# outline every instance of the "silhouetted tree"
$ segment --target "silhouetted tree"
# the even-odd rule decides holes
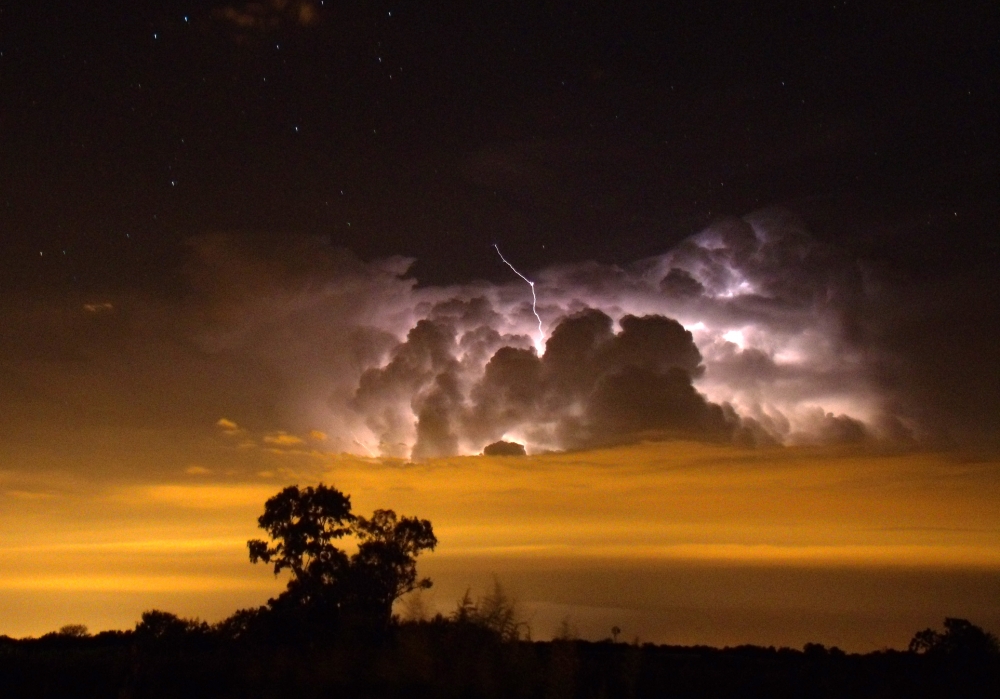
[[[405,593],[431,587],[430,579],[417,580],[416,557],[425,550],[433,550],[437,543],[430,521],[409,517],[400,518],[391,510],[376,510],[370,519],[353,515],[349,497],[334,488],[320,484],[314,488],[290,486],[268,500],[257,524],[270,535],[271,541],[249,540],[248,545],[251,562],[273,563],[275,575],[288,568],[292,575],[285,593],[271,603],[273,609],[305,607],[322,621],[331,622],[347,613],[367,623],[383,626],[390,621],[393,603]],[[333,542],[350,534],[357,540],[358,550],[350,556]]]
[[[358,550],[351,558],[352,592],[361,611],[380,623],[388,623],[394,602],[409,592],[430,588],[433,584],[429,578],[417,579],[416,558],[423,550],[433,550],[437,543],[430,521],[409,517],[398,518],[393,510],[375,510],[370,520],[362,517],[356,519],[353,530],[359,541]]]
[[[203,637],[209,633],[210,628],[206,622],[195,619],[184,619],[172,613],[159,610],[150,610],[142,613],[140,622],[135,626],[135,637],[142,642],[154,642],[160,644],[173,644],[195,637]]]
[[[221,637],[230,640],[236,640],[248,637],[260,631],[268,609],[267,607],[259,607],[236,610],[232,615],[212,626],[213,631]]]
[[[334,488],[320,484],[315,488],[290,486],[266,501],[264,513],[258,518],[258,525],[267,532],[273,543],[257,540],[248,541],[249,556],[252,563],[273,563],[275,576],[287,568],[292,575],[283,601],[292,601],[298,605],[339,607],[344,593],[343,586],[350,563],[347,554],[332,543],[351,532],[356,518],[351,512],[350,498]]]
[[[944,622],[945,632],[941,633],[929,628],[916,633],[908,646],[911,652],[935,655],[945,655],[955,657],[979,658],[1000,655],[1000,644],[995,636],[964,619],[946,618]]]

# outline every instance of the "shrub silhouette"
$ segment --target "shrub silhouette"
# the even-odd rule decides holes
[[[467,590],[458,603],[450,618],[454,622],[460,625],[470,625],[482,628],[494,634],[502,641],[511,642],[526,639],[531,640],[530,625],[520,617],[516,601],[508,595],[497,578],[494,578],[494,586],[491,593],[474,601],[471,596],[471,590]]]

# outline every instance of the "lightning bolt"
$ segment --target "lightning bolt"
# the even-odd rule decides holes
[[[543,351],[544,345],[544,335],[542,325],[542,321],[537,311],[537,299],[534,282],[523,275],[503,256],[499,249],[497,244],[493,245],[501,259],[516,275],[530,285],[532,296],[532,311],[538,322],[538,341],[535,346],[540,355]]]

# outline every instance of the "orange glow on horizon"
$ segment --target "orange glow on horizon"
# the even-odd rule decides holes
[[[89,593],[128,593],[140,609],[121,611],[132,618],[166,594],[193,601],[220,592],[199,615],[216,619],[242,606],[263,603],[284,587],[268,568],[248,564],[245,541],[260,534],[255,525],[265,500],[286,484],[325,482],[351,495],[355,511],[364,514],[380,506],[432,520],[441,545],[421,564],[432,570],[458,562],[490,561],[497,569],[553,565],[566,570],[615,562],[778,567],[884,567],[1000,571],[1000,487],[993,476],[998,462],[964,462],[950,455],[924,453],[881,455],[841,449],[799,448],[753,450],[689,443],[651,443],[600,450],[519,457],[456,457],[415,463],[291,449],[278,455],[263,445],[256,450],[278,476],[217,477],[217,469],[180,469],[170,482],[76,484],[55,480],[51,498],[21,497],[20,492],[46,492],[45,478],[36,473],[26,485],[8,474],[2,515],[0,590],[12,601],[19,595],[59,595],[70,608],[79,599],[79,619],[85,619]],[[43,632],[30,625],[0,630],[9,634]],[[31,520],[32,527],[17,529],[17,520]],[[444,580],[445,588],[466,583]]]

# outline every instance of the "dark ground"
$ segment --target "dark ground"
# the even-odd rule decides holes
[[[0,694],[5,697],[399,697],[634,697],[733,698],[776,697],[896,697],[1000,697],[1000,660],[995,656],[976,658],[913,653],[889,650],[857,656],[811,643],[803,650],[751,647],[723,648],[636,645],[606,641],[501,642],[498,637],[475,627],[441,621],[398,626],[381,642],[329,639],[324,642],[291,643],[226,640],[207,632],[151,639],[135,632],[107,632],[91,637],[74,638],[52,634],[40,639],[0,639]]]

